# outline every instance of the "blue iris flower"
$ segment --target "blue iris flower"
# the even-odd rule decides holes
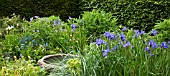
[[[165,43],[167,42],[162,42],[161,47],[166,49],[170,47]]]
[[[101,44],[105,44],[105,41],[101,39],[96,39],[96,43],[99,47]]]
[[[140,31],[138,30],[134,30],[135,33],[138,33]]]
[[[148,44],[150,46],[154,44],[154,40],[150,40]]]
[[[141,35],[145,34],[145,31],[141,31],[140,34]]]
[[[110,32],[106,32],[103,34],[107,37],[110,37],[111,33]]]
[[[152,46],[153,50],[155,48],[157,48],[157,43],[155,41]]]
[[[138,30],[134,30],[135,34],[136,35],[132,36],[134,38],[140,36],[138,35],[142,35],[146,32],[142,31],[141,32]]]
[[[118,49],[118,48],[117,44],[116,46],[113,46],[115,47],[111,50],[114,51]]]
[[[146,47],[145,50],[149,52],[147,53],[151,53],[151,52],[149,47]]]
[[[156,30],[153,30],[152,33],[154,36],[158,33],[157,32]]]
[[[125,35],[121,33],[120,36],[122,41],[126,40],[126,36]]]
[[[125,28],[124,26],[122,30],[123,31],[127,30],[126,26]]]
[[[129,41],[127,43],[123,44],[123,47],[126,48],[126,47],[131,45]]]
[[[108,47],[106,50],[102,50],[104,58],[105,57],[107,56],[109,51],[110,51]]]
[[[119,37],[115,34],[110,34],[110,38],[109,36],[110,40],[117,39]]]
[[[153,41],[155,40],[150,40],[148,44],[150,46],[154,49],[155,48],[157,48],[157,43]]]

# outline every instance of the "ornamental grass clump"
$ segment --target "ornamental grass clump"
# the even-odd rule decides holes
[[[169,54],[170,56],[170,50],[168,42],[160,42],[156,40],[158,39],[151,39],[147,37],[150,36],[150,35],[141,30],[135,30],[123,28],[123,30],[118,33],[116,32],[105,32],[103,36],[97,39],[95,43],[92,43],[85,48],[84,51],[86,52],[81,58],[81,66],[82,64],[81,71],[81,75],[84,76],[90,75],[95,76],[144,76],[142,75],[149,76],[157,75],[162,76],[168,76],[170,75],[169,71],[170,67],[170,59]],[[156,30],[151,33],[155,36],[157,35],[157,31]]]

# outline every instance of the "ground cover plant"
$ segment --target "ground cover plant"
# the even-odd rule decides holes
[[[38,66],[34,66],[34,63],[32,63],[32,60],[30,56],[28,56],[29,60],[26,61],[25,58],[27,57],[22,56],[21,55],[19,59],[16,58],[16,56],[14,56],[14,62],[10,57],[6,57],[4,61],[3,59],[3,64],[2,64],[3,66],[1,70],[0,71],[0,75],[3,76],[38,76],[42,75],[40,76],[45,76],[46,73],[44,69],[42,69]]]
[[[9,19],[15,21],[11,25],[11,21],[3,21],[2,25],[6,22],[9,22],[10,24],[6,23],[5,28],[1,28],[4,29],[3,38],[1,34],[0,50],[1,62],[0,61],[1,66],[0,75],[5,76],[28,76],[32,75],[36,76],[36,75],[56,76],[60,75],[61,76],[144,76],[142,75],[151,76],[169,76],[170,66],[170,41],[162,39],[164,37],[169,39],[168,30],[163,28],[168,26],[168,19],[160,23],[150,32],[146,33],[142,30],[134,29],[118,25],[116,25],[116,19],[106,12],[97,10],[93,10],[92,12],[86,12],[82,14],[82,18],[78,18],[80,19],[69,17],[67,22],[62,21],[58,16],[42,17],[37,16],[31,17],[29,21],[24,20],[20,22],[16,22],[14,19]],[[46,55],[53,54],[59,54],[57,53],[74,54],[80,57],[70,59],[66,63],[66,69],[62,70],[55,68],[50,71],[46,71],[37,66],[37,60]],[[20,28],[16,28],[18,23],[20,23]],[[34,69],[36,71],[30,71]],[[22,31],[17,32],[21,29]],[[16,24],[16,26],[12,25]]]

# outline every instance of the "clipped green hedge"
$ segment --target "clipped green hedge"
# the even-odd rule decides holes
[[[36,15],[36,16],[45,17],[53,15],[60,16],[60,17],[62,20],[66,20],[70,17],[68,16],[74,17],[78,17],[80,14],[81,9],[79,9],[80,4],[78,3],[82,1],[80,0],[16,0],[18,1],[14,0],[0,0],[0,10],[3,10],[1,11],[0,12],[0,17],[4,16],[6,16],[4,17],[9,16],[14,13],[17,15],[21,15],[19,16],[24,17],[28,20],[29,20],[29,18]]]
[[[117,23],[120,25],[126,26],[131,28],[145,30],[147,32],[151,30],[155,24],[156,23],[163,20],[164,19],[168,19],[170,16],[170,2],[166,1],[134,1],[126,0],[128,1],[122,0],[112,0],[110,1],[102,1],[104,2],[94,1],[88,2],[88,1],[83,3],[84,5],[80,8],[84,8],[86,10],[99,9],[103,10],[107,12],[112,12],[113,16],[115,16],[117,19]]]

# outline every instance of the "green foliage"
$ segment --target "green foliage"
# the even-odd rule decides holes
[[[79,58],[74,58],[76,59],[70,59],[67,63],[69,70],[71,70],[71,72],[73,75],[77,75],[80,76],[80,68],[81,64]]]
[[[166,41],[170,40],[170,19],[167,19],[162,22],[158,23],[157,23],[155,27],[153,28],[158,31],[158,39],[161,41]]]
[[[101,34],[108,30],[112,31],[116,31],[118,27],[116,25],[116,19],[112,17],[113,16],[109,13],[105,13],[107,12],[96,10],[91,11],[93,12],[84,12],[84,14],[82,14],[82,21],[79,25],[82,27],[84,27],[86,31],[85,32],[87,35],[87,37],[95,38],[100,34]]]
[[[100,2],[101,1],[84,2],[83,5],[84,3],[83,7],[80,8],[84,9],[83,8],[87,10],[96,9],[98,9],[103,10],[107,12],[111,12],[114,17],[118,19],[117,20],[118,25],[121,25],[126,26],[131,28],[145,30],[147,32],[151,30],[155,24],[155,22],[162,21],[164,19],[168,19],[170,16],[170,11],[169,5],[170,7],[170,2],[168,1],[133,1],[125,0],[127,1],[119,0],[114,0],[110,1],[106,1]]]
[[[33,66],[35,65],[31,62],[31,60],[26,61],[24,58],[25,57],[21,57],[23,58],[17,59],[14,61],[9,62],[10,58],[6,58],[6,60],[2,62],[4,63],[3,66],[0,71],[0,75],[3,76],[41,76],[39,75],[44,76],[45,76],[46,73],[45,70],[44,70],[37,66]]]

